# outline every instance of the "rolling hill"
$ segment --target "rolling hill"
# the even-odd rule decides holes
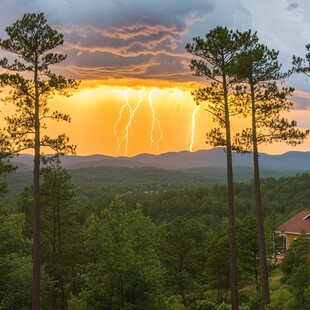
[[[186,151],[173,153],[167,153],[159,155],[141,154],[134,157],[113,157],[102,155],[78,156],[65,156],[61,158],[62,164],[69,172],[72,178],[72,182],[78,194],[87,197],[90,193],[111,191],[115,194],[134,191],[144,192],[161,191],[172,188],[209,185],[226,182],[226,157],[223,149],[212,149],[191,153]],[[289,176],[304,172],[310,172],[310,152],[289,152],[281,155],[274,155],[260,154],[261,177],[276,177]],[[7,177],[10,192],[1,198],[4,202],[13,203],[23,187],[32,183],[32,167],[33,157],[29,155],[21,155],[14,158],[14,162],[18,165],[19,169]],[[234,165],[234,181],[239,182],[249,182],[253,179],[252,160],[251,154],[235,154],[233,155]]]
[[[79,155],[65,156],[61,156],[62,165],[68,169],[77,169],[89,167],[100,167],[104,166],[115,167],[127,167],[131,168],[138,167],[153,167],[174,170],[176,169],[181,170],[197,168],[226,168],[226,155],[222,148],[215,148],[208,150],[202,150],[194,152],[183,151],[179,152],[171,152],[158,155],[146,154],[142,154],[132,157],[114,157],[103,155],[77,156]],[[283,170],[310,171],[310,152],[301,152],[293,151],[278,155],[269,155],[264,153],[260,153],[260,167],[266,169]],[[252,154],[243,154],[233,153],[233,163],[235,167],[252,167]],[[26,155],[22,154],[14,158],[13,162],[19,165],[22,165],[23,171],[31,171],[33,159],[32,155]]]

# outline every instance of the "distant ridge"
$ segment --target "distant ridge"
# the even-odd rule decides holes
[[[226,156],[224,150],[220,148],[214,148],[207,150],[202,150],[194,152],[185,151],[164,153],[159,155],[147,154],[140,154],[133,157],[115,157],[97,154],[93,155],[83,156],[73,155],[61,157],[62,165],[67,169],[77,169],[91,167],[100,167],[104,166],[117,167],[152,167],[170,169],[181,169],[206,168],[226,168]],[[281,170],[287,170],[310,171],[310,152],[291,151],[280,155],[269,155],[264,153],[260,153],[260,167],[263,168]],[[234,166],[245,167],[252,167],[252,154],[243,154],[233,153],[233,162]],[[11,160],[21,166],[23,171],[32,169],[33,157],[30,155],[22,154]]]

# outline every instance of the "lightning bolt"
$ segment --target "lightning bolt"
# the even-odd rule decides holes
[[[150,137],[150,141],[152,142],[150,144],[151,150],[154,142],[154,137],[153,139],[154,134],[155,120],[156,119],[155,116],[155,110],[152,99],[152,89],[149,93],[149,98],[148,96],[149,102],[149,104],[151,108],[152,116],[152,121]]]
[[[162,140],[163,140],[163,133],[160,122],[156,117],[155,113],[155,109],[154,104],[152,98],[152,91],[154,90],[151,90],[148,97],[149,103],[151,110],[152,116],[152,120],[150,136],[150,146],[151,150],[153,148],[154,140],[155,124],[157,124],[157,126],[159,133],[159,141]]]
[[[159,141],[163,140],[163,130],[162,130],[160,121],[157,119],[156,118],[158,129],[159,129],[160,137],[159,135],[159,140],[157,141],[161,142]],[[159,148],[159,143],[158,144],[158,150]]]
[[[122,106],[118,116],[118,118],[114,126],[114,135],[117,139],[118,151],[120,151],[123,142],[125,145],[125,150],[126,156],[128,155],[129,143],[129,130],[134,120],[135,115],[141,104],[143,100],[143,95],[145,91],[144,87],[138,94],[139,98],[134,108],[132,106],[129,101],[129,95],[130,87],[125,92],[125,97],[126,101]],[[155,140],[155,134],[158,138],[158,143],[157,145],[159,149],[159,143],[163,138],[163,131],[161,125],[160,120],[156,117],[155,108],[152,97],[153,89],[151,89],[149,93],[148,98],[149,105],[151,109],[151,115],[152,123],[151,121],[150,142],[150,146],[152,150]],[[121,134],[118,133],[118,128],[124,116],[125,111],[129,110],[129,118]]]
[[[195,135],[195,129],[196,125],[195,120],[197,111],[198,111],[200,106],[197,106],[193,112],[192,116],[191,127],[191,137],[190,152],[193,152],[193,147]]]
[[[145,88],[144,88],[139,92],[138,97],[139,95],[139,100],[136,105],[134,109],[132,110],[131,108],[131,111],[128,122],[125,128],[125,145],[126,157],[128,154],[128,147],[129,133],[129,129],[131,125],[134,118],[136,112],[140,106],[141,103],[143,99],[143,94],[145,90]],[[128,101],[128,92],[126,97],[127,103]]]
[[[131,116],[132,112],[132,109],[129,103],[128,94],[130,90],[130,88],[129,88],[125,91],[125,95],[126,103],[124,104],[123,105],[119,114],[119,116],[115,124],[114,129],[114,134],[117,139],[118,143],[118,151],[120,151],[121,143],[119,135],[117,133],[117,129],[118,125],[122,118],[123,113],[126,108],[129,108],[130,114]]]

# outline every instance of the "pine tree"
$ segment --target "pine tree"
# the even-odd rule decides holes
[[[10,163],[7,157],[1,158],[1,155],[0,158],[0,176],[1,178],[5,178],[8,173],[10,173],[16,169],[16,167],[11,164]],[[5,183],[5,179],[1,182],[0,183],[0,196],[7,192],[8,191],[6,181]]]
[[[233,31],[219,26],[209,32],[204,39],[197,37],[193,38],[194,43],[186,45],[187,51],[199,59],[191,60],[191,68],[196,76],[203,77],[210,81],[212,85],[193,91],[194,100],[198,104],[208,102],[207,110],[213,115],[213,119],[219,124],[219,127],[212,130],[207,134],[208,143],[215,146],[223,146],[226,148],[227,160],[227,174],[228,196],[230,246],[230,262],[231,266],[230,273],[232,304],[232,310],[238,309],[237,261],[235,231],[235,214],[234,191],[233,176],[231,132],[230,117],[238,112],[238,107],[236,104],[236,98],[231,92],[234,80],[229,71],[230,66],[238,52],[243,48],[244,37],[248,34]]]
[[[310,77],[310,44],[307,44],[306,47],[308,53],[305,54],[306,59],[304,59],[298,56],[293,55],[293,72],[302,73],[303,73],[307,76]]]
[[[50,72],[49,66],[58,64],[66,59],[66,55],[49,52],[53,49],[63,44],[63,35],[59,33],[48,25],[43,13],[38,14],[26,14],[12,25],[6,28],[8,39],[0,39],[0,47],[5,51],[13,54],[18,57],[11,64],[7,58],[0,59],[0,66],[8,72],[0,75],[1,86],[11,86],[11,90],[5,100],[16,106],[16,113],[6,118],[7,126],[4,134],[10,143],[7,147],[7,153],[15,154],[27,149],[34,149],[34,176],[33,180],[34,190],[34,235],[33,264],[33,298],[32,309],[40,309],[40,263],[41,259],[40,238],[40,169],[41,147],[49,147],[59,153],[74,152],[75,147],[67,144],[68,139],[63,133],[54,139],[41,133],[47,126],[43,120],[50,119],[58,121],[70,121],[70,116],[57,111],[49,113],[48,100],[56,94],[67,96],[69,88],[77,88],[78,82]]]
[[[281,66],[278,62],[278,52],[267,48],[266,46],[259,43],[256,33],[250,34],[247,39],[246,48],[238,54],[230,69],[232,74],[236,75],[236,82],[242,82],[237,88],[239,92],[239,97],[243,98],[245,103],[242,107],[245,109],[244,113],[251,116],[251,128],[243,130],[241,134],[238,134],[234,142],[235,148],[241,151],[248,151],[253,152],[255,201],[258,232],[260,265],[262,290],[264,307],[270,303],[265,240],[263,212],[260,182],[258,145],[262,143],[270,143],[284,141],[292,145],[300,144],[308,135],[309,131],[303,132],[295,128],[297,124],[282,117],[280,112],[289,111],[293,103],[286,98],[292,95],[293,88],[280,88],[276,82],[288,76],[288,74],[280,73]]]

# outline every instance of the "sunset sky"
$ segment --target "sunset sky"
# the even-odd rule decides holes
[[[49,129],[51,134],[66,132],[72,143],[77,144],[77,153],[83,155],[96,153],[115,156],[131,156],[141,153],[160,153],[184,150],[196,150],[210,148],[205,143],[205,132],[213,127],[210,116],[202,107],[195,106],[190,93],[200,82],[192,74],[189,68],[190,56],[183,47],[195,36],[203,36],[210,30],[219,25],[244,31],[250,28],[258,33],[260,40],[269,47],[280,51],[280,60],[285,70],[290,68],[292,55],[304,56],[306,52],[305,45],[310,43],[310,2],[306,0],[195,0],[114,0],[1,0],[0,37],[6,39],[5,27],[10,25],[25,13],[44,12],[49,24],[64,35],[65,43],[61,50],[68,55],[67,60],[53,69],[67,77],[75,78],[82,81],[79,89],[71,98],[55,98],[50,105],[72,116],[72,124],[56,124]],[[301,75],[295,75],[288,80],[288,85],[295,87],[294,109],[287,117],[297,120],[299,128],[310,128],[310,81]],[[310,137],[304,144],[294,148],[281,144],[261,146],[260,151],[274,154],[294,150],[310,151]],[[243,121],[236,120],[232,123],[235,132]],[[4,114],[8,108],[2,104],[1,110]],[[4,52],[0,52],[0,57],[4,56]]]

